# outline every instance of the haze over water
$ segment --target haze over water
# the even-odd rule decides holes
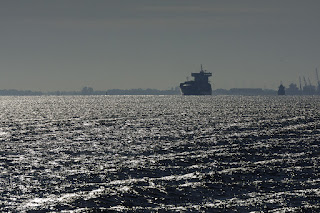
[[[0,175],[0,211],[49,211],[84,212],[109,210],[120,211],[214,211],[305,211],[320,211],[319,169],[320,109],[319,97],[283,97],[203,96],[199,97],[173,96],[44,96],[40,97],[0,97]]]
[[[0,10],[0,27],[2,31],[0,38],[0,68],[1,72],[0,89],[11,89],[47,92],[48,91],[76,91],[85,86],[91,87],[97,90],[147,88],[166,90],[177,86],[188,78],[191,72],[198,72],[202,63],[206,70],[213,73],[213,89],[256,88],[277,89],[281,81],[287,88],[290,83],[299,83],[299,76],[310,80],[313,85],[318,85],[314,68],[319,67],[320,49],[319,43],[320,31],[319,25],[320,15],[320,0],[271,0],[265,1],[243,0],[220,1],[204,0],[137,0],[97,0],[88,2],[87,0],[50,1],[28,0],[2,0]]]

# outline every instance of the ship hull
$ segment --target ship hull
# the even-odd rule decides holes
[[[182,83],[181,85],[180,83],[180,89],[182,94],[185,95],[212,95],[212,91],[211,86],[210,84],[202,85],[194,85],[186,84]]]

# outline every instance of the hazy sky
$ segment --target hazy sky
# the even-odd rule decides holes
[[[177,86],[193,72],[199,71],[201,64],[214,74],[211,80],[214,89],[219,88],[245,87],[276,88],[282,80],[284,84],[298,81],[299,75],[309,77],[315,85],[315,68],[320,66],[320,0],[314,0],[186,0],[24,0],[1,0],[0,8],[0,89],[24,89],[48,91],[57,90],[78,90],[85,86],[91,86],[96,90],[142,88],[168,89]]]

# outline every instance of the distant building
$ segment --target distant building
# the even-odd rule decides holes
[[[225,89],[217,89],[212,91],[212,94],[215,95],[240,95],[247,96],[264,95],[276,95],[277,93],[277,91],[269,89],[255,88],[233,88],[229,90]]]
[[[89,87],[83,87],[81,91],[81,95],[92,95],[94,92],[93,88]]]
[[[297,86],[297,85],[293,83],[292,82],[286,90],[286,94],[289,95],[300,95],[301,93],[301,92]]]
[[[316,90],[315,86],[311,85],[305,85],[303,88],[303,94],[306,95],[315,95],[316,94]]]
[[[259,88],[234,88],[230,89],[230,94],[233,95],[263,95],[264,93],[263,89]]]

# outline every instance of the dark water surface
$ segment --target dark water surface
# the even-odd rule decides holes
[[[283,212],[320,211],[320,171],[319,167],[320,155],[320,97],[275,97],[210,96],[196,97],[174,96],[71,96],[69,97],[0,97],[0,211],[25,212],[98,212],[106,210],[113,211],[196,211],[211,212],[256,211]]]

